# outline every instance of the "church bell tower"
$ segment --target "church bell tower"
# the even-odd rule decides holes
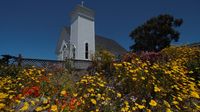
[[[70,35],[70,42],[74,47],[73,46],[73,51],[71,55],[77,60],[91,60],[92,58],[92,56],[95,52],[95,28],[94,15],[95,15],[94,11],[84,6],[82,2],[82,5],[77,5],[73,11],[72,11],[70,16],[71,18],[71,23],[70,30],[71,28]]]

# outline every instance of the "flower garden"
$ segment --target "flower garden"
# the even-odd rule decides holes
[[[180,112],[200,112],[200,48],[182,47],[169,47],[158,53],[150,52],[144,52],[139,54],[131,53],[126,54],[120,61],[114,61],[115,57],[107,51],[103,51],[96,55],[101,58],[95,58],[93,63],[94,63],[90,70],[84,75],[77,79],[73,79],[74,72],[56,67],[55,70],[45,70],[44,68],[28,67],[23,68],[13,67],[9,67],[2,65],[0,67],[0,111],[17,112],[35,111],[38,112]]]

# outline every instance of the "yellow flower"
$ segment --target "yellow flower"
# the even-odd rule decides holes
[[[179,102],[175,101],[171,102],[175,105],[179,104]]]
[[[52,111],[57,111],[57,105],[52,105],[51,108]]]
[[[27,102],[25,102],[23,106],[23,107],[19,110],[24,111],[28,110],[29,106],[29,103]]]
[[[152,100],[148,103],[152,106],[156,106],[157,104],[155,100]]]
[[[0,99],[3,99],[8,97],[8,94],[2,93],[0,93]]]
[[[137,80],[137,78],[132,78],[133,81]]]
[[[5,104],[1,103],[0,104],[0,109],[4,108],[5,106]]]
[[[169,109],[171,108],[166,108],[166,112],[173,112]]]
[[[138,108],[141,109],[145,108],[145,106],[143,105],[138,105]]]
[[[99,86],[104,87],[104,84],[102,83],[98,83]]]
[[[48,101],[45,97],[43,100],[43,104],[47,104],[48,102]]]
[[[98,93],[97,96],[98,100],[99,99],[101,98],[101,94]]]
[[[160,92],[161,89],[156,86],[154,88],[155,93],[156,92]]]
[[[125,112],[125,108],[121,108],[121,112]]]
[[[180,97],[176,97],[181,101],[182,101],[184,100]]]
[[[96,109],[96,112],[99,112],[99,109]]]
[[[121,98],[122,94],[121,96],[121,93],[117,93],[117,97]]]
[[[142,80],[145,80],[145,77],[141,77]]]
[[[169,108],[171,107],[169,103],[168,102],[164,100],[164,105]]]
[[[128,101],[124,101],[125,106],[126,105],[129,105],[129,102]]]
[[[11,99],[15,96],[13,95],[11,95],[10,94],[9,99]]]
[[[134,112],[137,108],[138,107],[132,107],[132,109]]]
[[[97,103],[95,99],[91,99],[91,101],[95,106],[96,104]]]
[[[191,97],[198,98],[200,98],[198,94],[198,93],[193,91],[192,93],[191,91]]]
[[[62,91],[61,92],[61,96],[67,95],[65,94],[68,93],[64,90]]]
[[[144,70],[146,74],[147,72],[148,74],[148,70]]]
[[[38,111],[42,111],[44,109],[42,107],[38,107],[34,110]]]
[[[149,109],[146,109],[146,112],[153,112]]]
[[[132,73],[134,73],[134,70],[128,70]]]
[[[77,93],[73,93],[73,95],[75,98],[78,94]]]
[[[94,92],[94,89],[93,88],[90,88],[86,90],[91,93],[92,92]]]
[[[30,102],[32,103],[30,104],[35,105],[35,102],[33,101]]]
[[[195,73],[193,71],[189,71],[189,74]]]

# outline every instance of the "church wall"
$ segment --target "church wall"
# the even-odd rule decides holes
[[[77,46],[78,50],[77,48],[78,54],[78,59],[84,60],[88,60],[86,59],[85,58],[85,43],[88,43],[88,49],[89,53],[88,57],[89,61],[91,58],[91,54],[94,54],[95,50],[95,33],[94,28],[95,30],[94,26],[95,28],[94,23],[94,21],[86,19],[82,17],[78,17],[78,48]]]
[[[71,25],[71,29],[70,33],[71,31],[70,35],[71,33],[70,38],[70,44],[74,44],[76,48],[75,53],[75,59],[79,58],[78,57],[78,50],[77,52],[78,44],[78,21],[74,21]],[[69,55],[72,56],[72,54]]]

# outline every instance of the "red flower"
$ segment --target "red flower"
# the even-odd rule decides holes
[[[22,92],[24,96],[31,96],[31,95],[35,97],[38,97],[40,95],[39,92],[39,87],[38,86],[34,86],[30,88],[25,88]]]
[[[72,98],[70,101],[70,102],[69,106],[71,110],[74,110],[75,108],[75,104],[77,101],[77,99],[76,98]]]

